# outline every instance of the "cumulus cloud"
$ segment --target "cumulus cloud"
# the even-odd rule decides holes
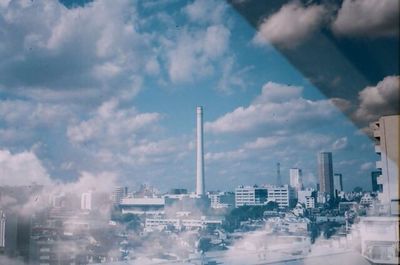
[[[121,102],[116,99],[112,99],[103,103],[97,110],[92,113],[88,119],[72,123],[68,126],[67,135],[70,142],[95,161],[101,161],[103,170],[121,170],[121,168],[136,168],[146,166],[150,164],[171,163],[178,161],[186,156],[188,151],[188,145],[184,143],[189,140],[185,136],[175,137],[167,137],[162,134],[163,129],[159,123],[162,118],[161,113],[151,112],[141,113],[132,107],[128,108],[121,106]]]
[[[254,67],[249,66],[239,69],[237,69],[236,65],[236,61],[234,57],[228,57],[225,61],[221,61],[222,65],[222,74],[220,79],[217,85],[218,90],[223,92],[227,94],[230,94],[234,92],[234,88],[238,88],[244,90],[248,84],[245,80],[246,80],[246,74]]]
[[[93,113],[91,118],[68,127],[67,135],[72,143],[80,143],[93,141],[97,141],[98,144],[105,145],[109,143],[114,143],[120,139],[134,138],[136,134],[144,130],[148,130],[148,128],[155,128],[151,127],[160,119],[160,113],[139,113],[133,108],[128,109],[119,108],[119,103],[117,99],[112,99],[105,102]]]
[[[348,112],[351,108],[352,107],[352,103],[348,100],[340,98],[330,98],[330,101],[339,109],[344,113]]]
[[[317,100],[313,101],[300,97],[302,88],[293,86],[287,86],[282,84],[268,83],[263,88],[261,93],[249,106],[245,107],[241,106],[211,122],[206,122],[205,127],[206,131],[214,133],[248,133],[263,127],[273,128],[277,126],[284,128],[291,126],[300,126],[305,121],[307,121],[307,125],[330,118],[335,113],[335,109],[329,100]]]
[[[143,72],[144,67],[151,51],[148,46],[149,36],[138,32],[136,28],[138,19],[135,7],[130,1],[121,1],[113,2],[98,0],[79,7],[68,9],[57,1],[13,1],[0,7],[0,26],[3,41],[0,47],[0,55],[2,59],[0,63],[0,87],[15,92],[26,95],[35,91],[50,89],[60,99],[65,100],[64,93],[73,93],[77,90],[97,91],[97,93],[81,94],[76,95],[81,97],[85,95],[96,97],[99,91],[106,93],[116,87],[121,90],[130,91],[133,96],[139,88],[136,80]],[[56,94],[61,90],[61,95]]]
[[[43,103],[39,103],[31,101],[17,100],[4,100],[0,102],[0,120],[9,126],[16,126],[20,127],[23,125],[30,128],[38,126],[54,126],[55,123],[58,123],[62,120],[68,119],[72,115],[73,107],[60,104]]]
[[[226,2],[211,0],[197,0],[190,4],[189,4],[183,9],[185,13],[191,21],[201,23],[205,23],[209,22],[216,23],[220,23],[224,18],[225,12],[228,6],[224,3]]]
[[[167,43],[167,49],[168,71],[171,82],[184,82],[193,81],[197,77],[212,75],[214,68],[212,63],[221,58],[227,51],[229,46],[230,30],[223,25],[219,24],[220,25],[211,25],[204,30],[194,31],[190,31],[186,30],[182,32],[176,41]]]
[[[346,36],[365,36],[370,37],[393,36],[397,36],[399,33],[399,1],[395,0],[379,1],[381,0],[344,0],[338,12],[337,16],[332,25],[332,29],[336,34]]]
[[[262,88],[261,96],[260,94],[254,101],[255,104],[261,104],[271,102],[281,103],[287,101],[288,101],[294,98],[298,98],[301,96],[303,88],[302,87],[286,85],[287,84],[282,84],[271,82],[267,82]]]
[[[357,120],[364,122],[370,122],[378,119],[380,116],[394,114],[399,114],[399,105],[400,93],[399,95],[400,87],[399,89],[400,80],[399,76],[387,76],[375,86],[370,86],[365,88],[359,92],[359,105],[354,115]]]
[[[29,185],[33,183],[44,185],[47,185],[51,183],[50,177],[41,162],[32,151],[26,151],[18,153],[12,153],[8,150],[4,149],[0,149],[0,178],[3,185],[15,186],[22,185]]]
[[[254,44],[263,45],[269,43],[285,48],[294,48],[306,40],[323,24],[326,11],[322,5],[314,5],[304,6],[298,1],[294,1],[281,7],[279,11],[266,18],[260,25],[257,33],[253,40]]]

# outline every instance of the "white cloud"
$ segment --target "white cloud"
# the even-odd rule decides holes
[[[245,143],[244,146],[245,148],[250,149],[262,149],[272,147],[277,145],[283,141],[284,141],[285,138],[280,136],[273,136],[269,137],[259,137],[254,141]]]
[[[307,127],[316,122],[326,120],[333,116],[335,109],[329,100],[318,100],[314,101],[305,99],[301,97],[301,88],[292,86],[286,86],[281,84],[269,83],[263,87],[261,95],[256,98],[248,107],[241,106],[212,122],[206,122],[205,127],[206,131],[214,133],[248,133],[261,128],[274,128],[278,126],[282,128],[294,127],[299,126],[299,128],[307,121]]]
[[[29,185],[33,183],[44,185],[47,185],[51,183],[50,177],[41,162],[32,151],[26,151],[18,153],[12,153],[8,150],[0,149],[0,177],[2,185],[16,186],[21,185]]]
[[[262,91],[261,95],[257,97],[254,101],[255,104],[261,104],[270,102],[281,103],[296,98],[300,98],[302,93],[303,88],[301,87],[282,84],[272,82],[268,82],[262,87]]]
[[[339,35],[350,36],[365,36],[369,37],[390,36],[397,36],[399,33],[399,0],[388,0],[384,1],[378,0],[344,0],[335,20],[332,25],[332,28],[335,33]]]
[[[123,109],[119,108],[119,103],[117,99],[112,99],[103,103],[93,115],[93,117],[89,119],[68,127],[67,135],[72,143],[83,143],[89,141],[94,141],[101,146],[114,145],[125,145],[121,141],[131,138],[133,140],[136,134],[144,130],[150,131],[155,128],[153,126],[160,118],[160,114],[156,113],[138,113],[134,108],[128,109]]]
[[[152,52],[149,46],[150,39],[149,35],[139,33],[137,29],[139,19],[134,4],[130,1],[119,1],[113,2],[101,0],[97,0],[80,7],[69,9],[57,1],[14,1],[6,7],[0,7],[0,28],[2,28],[3,36],[7,36],[0,46],[0,77],[1,81],[0,86],[10,92],[19,93],[25,96],[38,90],[52,90],[54,95],[59,99],[65,100],[64,93],[68,92],[72,93],[77,90],[94,90],[98,93],[84,94],[79,94],[80,98],[86,95],[95,97],[102,93],[116,93],[115,89],[135,91],[139,89],[134,77],[143,75],[146,63]]]
[[[72,111],[73,107],[60,104],[36,103],[31,101],[15,100],[4,100],[0,102],[0,119],[4,122],[9,126],[16,126],[21,127],[22,125],[25,127],[32,127],[42,125],[54,126],[55,123],[59,123],[61,119],[66,119],[72,115]]]
[[[214,69],[213,62],[214,62],[227,52],[229,43],[230,34],[230,30],[226,27],[222,25],[213,25],[208,27],[204,30],[194,31],[183,30],[182,34],[180,34],[176,42],[171,42],[167,44],[168,73],[172,83],[193,81],[198,77],[207,76],[212,74]]]
[[[192,3],[187,5],[184,9],[184,11],[188,17],[191,21],[201,23],[205,23],[209,22],[216,23],[223,21],[227,6],[224,1],[206,0],[197,0]]]
[[[398,114],[399,112],[399,104],[400,93],[399,95],[400,87],[399,89],[400,77],[398,76],[387,76],[375,86],[370,86],[363,89],[359,94],[359,98],[360,102],[358,107],[354,115],[356,119],[366,122],[370,122],[378,119],[381,115]]]
[[[346,148],[348,144],[348,139],[347,137],[343,137],[338,139],[332,144],[332,149],[335,150],[340,150]]]
[[[248,66],[241,69],[237,69],[235,57],[229,57],[225,60],[221,60],[222,68],[222,74],[220,80],[218,81],[217,88],[221,91],[227,94],[231,94],[235,88],[238,88],[244,90],[248,84],[245,80],[246,73],[250,71],[254,67]]]
[[[239,149],[230,151],[222,152],[209,152],[205,154],[205,158],[206,160],[211,162],[216,161],[226,161],[241,160],[245,159],[248,155],[248,151],[247,153],[245,149]]]
[[[264,20],[259,27],[256,35],[253,40],[255,44],[263,45],[270,43],[285,48],[294,48],[307,39],[322,25],[324,16],[326,12],[324,7],[321,5],[314,5],[304,6],[298,1],[294,1],[285,5],[281,9]]]
[[[348,100],[340,98],[330,98],[330,101],[338,108],[343,112],[345,113],[350,110],[351,106],[352,108],[352,103]]]

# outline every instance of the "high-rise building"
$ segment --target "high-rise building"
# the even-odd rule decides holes
[[[81,198],[81,209],[84,210],[92,210],[92,192],[90,191],[88,192],[82,193]]]
[[[294,188],[297,191],[302,190],[303,186],[302,179],[302,170],[298,168],[291,168],[290,171],[290,186]]]
[[[378,178],[381,174],[381,171],[372,171],[371,173],[372,189],[373,192],[382,192],[382,185],[380,184],[378,184]]]
[[[334,188],[334,192],[337,193],[341,192],[342,190],[343,192],[343,188],[342,175],[341,173],[335,173],[333,177]]]
[[[204,168],[204,152],[203,147],[204,149],[203,142],[203,109],[200,105],[196,108],[197,120],[197,131],[196,138],[197,136],[196,143],[197,155],[196,168],[197,172],[196,173],[196,195],[200,196],[204,196],[205,194]]]
[[[376,163],[376,168],[381,171],[381,175],[377,177],[377,184],[382,185],[382,191],[379,195],[379,198],[383,204],[389,205],[391,214],[394,215],[399,215],[399,203],[400,199],[399,188],[399,163],[400,143],[399,136],[400,116],[398,115],[382,116],[379,120],[371,125],[373,131],[373,135],[375,139],[375,152],[381,157]]]
[[[246,205],[255,206],[259,206],[263,205],[267,202],[268,196],[268,192],[267,188],[263,187],[253,186],[240,186],[235,189],[235,207],[238,207]]]
[[[332,196],[334,192],[333,177],[333,172],[332,153],[330,152],[322,152],[318,154],[318,163],[319,183],[319,187],[321,192],[324,192],[331,195]]]

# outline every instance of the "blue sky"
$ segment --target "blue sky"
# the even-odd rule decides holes
[[[283,179],[288,180],[289,167],[303,168],[305,184],[315,185],[317,178],[317,152],[333,151],[334,171],[343,173],[345,189],[350,190],[357,185],[370,190],[370,173],[374,168],[375,155],[372,142],[366,135],[364,126],[378,117],[380,110],[393,113],[393,95],[398,95],[398,69],[383,75],[377,80],[357,88],[356,100],[334,97],[327,98],[319,86],[291,62],[282,50],[294,51],[325,26],[328,8],[317,2],[305,5],[297,1],[287,3],[264,20],[255,28],[230,5],[222,1],[110,1],[100,0],[80,4],[21,0],[1,2],[0,7],[0,104],[0,160],[2,184],[19,185],[29,182],[48,183],[55,180],[71,181],[88,172],[105,178],[104,172],[116,177],[118,183],[130,186],[148,182],[163,191],[176,186],[194,189],[195,167],[195,106],[204,105],[206,169],[206,186],[208,190],[231,189],[240,184],[275,183],[275,163],[281,162]],[[363,28],[346,28],[346,14],[354,9],[345,5],[345,1],[337,5],[331,28],[337,38],[370,41]],[[306,24],[297,23],[294,30],[274,32],[269,24],[284,25],[291,12],[311,18]],[[393,41],[396,29],[372,38]],[[383,7],[372,15],[386,17],[391,8]],[[344,87],[339,76],[326,82]]]

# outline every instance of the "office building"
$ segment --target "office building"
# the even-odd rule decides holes
[[[253,186],[240,186],[235,189],[235,207],[238,207],[246,205],[255,206],[260,206],[266,204],[268,199],[268,192],[267,188],[263,187]]]
[[[285,185],[281,186],[269,186],[267,187],[268,193],[268,201],[275,201],[281,209],[282,208],[293,207],[295,203],[296,199],[296,194],[294,189],[288,185]]]
[[[335,173],[333,177],[334,195],[339,194],[342,190],[343,192],[343,185],[342,178],[342,174],[338,173]]]
[[[200,105],[196,110],[197,118],[197,123],[196,144],[197,153],[196,158],[196,194],[201,197],[201,196],[205,195],[205,190],[204,169],[204,154],[203,147],[204,149],[203,140],[203,109]]]
[[[290,186],[294,188],[297,191],[302,190],[303,186],[302,179],[302,170],[298,168],[291,168],[290,171]]]
[[[319,190],[322,192],[332,195],[334,194],[333,176],[333,172],[332,153],[330,152],[322,152],[318,154],[318,162],[319,184]]]
[[[380,184],[378,184],[378,178],[381,174],[381,171],[372,171],[371,173],[372,189],[373,192],[382,192],[382,185]]]

